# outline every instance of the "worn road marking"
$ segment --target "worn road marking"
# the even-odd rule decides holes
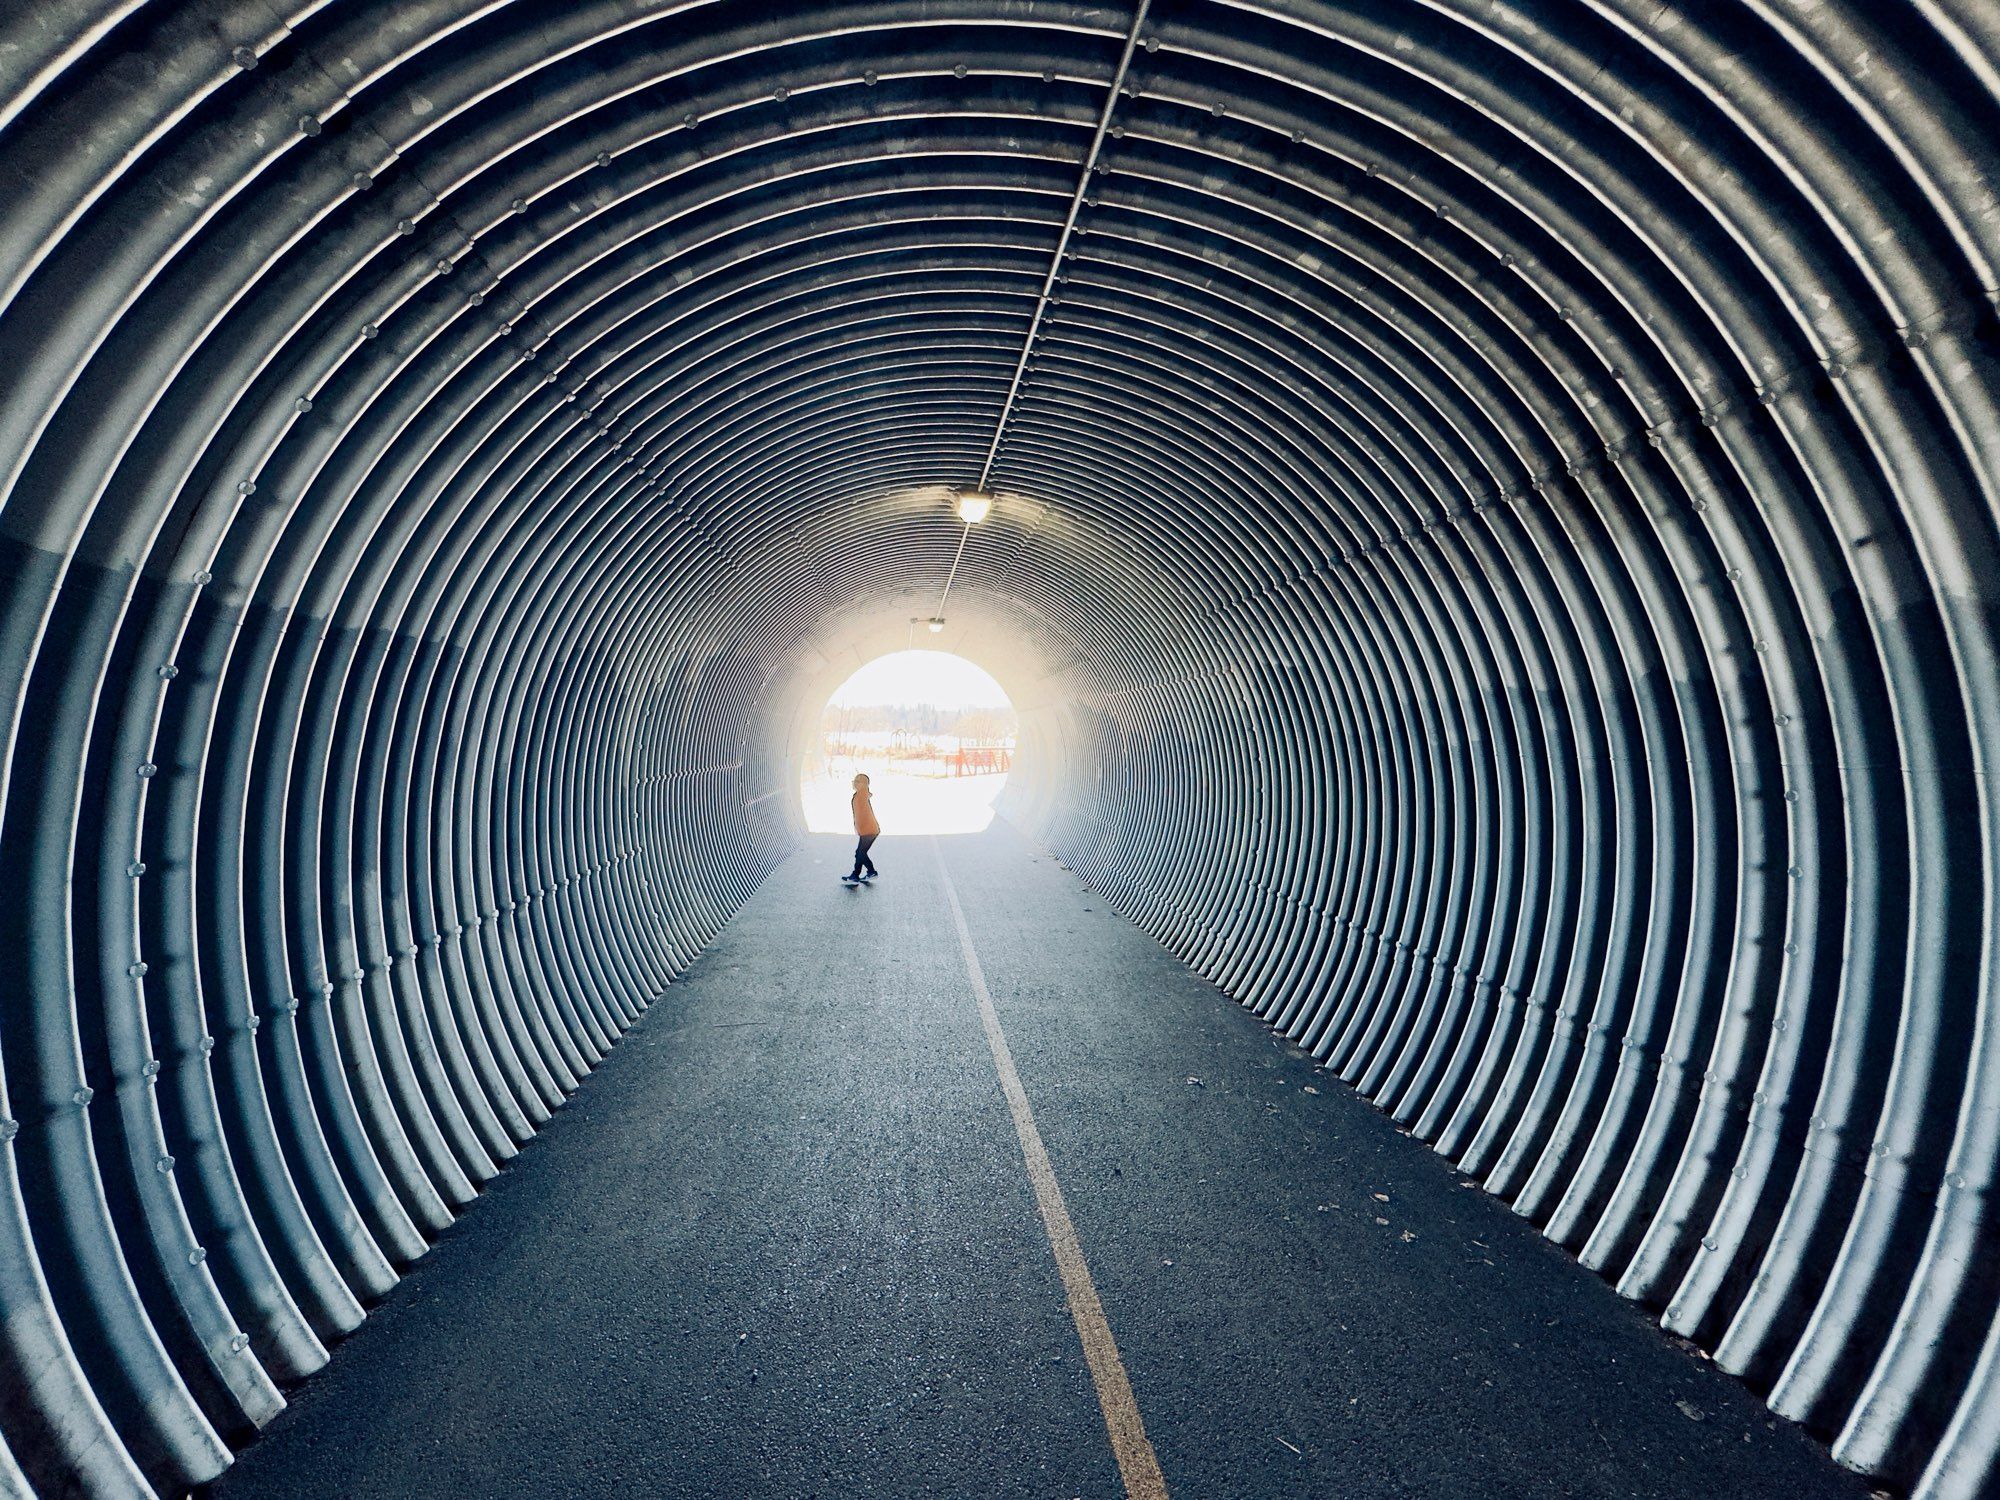
[[[955,925],[983,1026],[1021,1146],[1026,1167],[1051,1246],[1129,1500],[1166,1500],[1168,1493],[1111,1330],[988,991],[956,889],[947,870],[941,848],[933,836],[932,849]]]

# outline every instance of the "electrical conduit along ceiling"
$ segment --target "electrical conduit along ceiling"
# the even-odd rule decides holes
[[[1145,928],[1861,1469],[1930,1497],[1989,1495],[2000,1480],[2000,1050],[1995,287],[2000,17],[1982,0],[1863,5],[1155,0],[1149,7],[957,0],[842,5],[48,0],[0,13],[0,749],[0,1493],[175,1491],[209,1478],[537,1128],[799,837],[793,731],[849,654],[927,614],[955,561],[954,486],[998,495],[959,559],[941,646],[981,661],[1017,695],[1024,739],[1005,810]]]

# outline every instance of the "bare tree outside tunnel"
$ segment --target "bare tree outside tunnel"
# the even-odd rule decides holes
[[[993,821],[995,803],[1011,769],[1018,730],[1013,706],[998,682],[978,666],[949,652],[914,650],[887,655],[859,669],[833,694],[822,713],[819,734],[802,770],[800,793],[809,831],[844,834],[850,828],[848,792],[855,773],[869,774],[877,808],[887,834],[956,834],[982,831]]]

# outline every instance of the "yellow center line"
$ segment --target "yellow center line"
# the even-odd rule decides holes
[[[954,884],[947,870],[941,848],[933,836],[932,846],[986,1037],[1014,1123],[1035,1197],[1066,1293],[1068,1305],[1097,1394],[1111,1444],[1129,1500],[1166,1500],[1168,1492],[1100,1299],[997,1016]]]

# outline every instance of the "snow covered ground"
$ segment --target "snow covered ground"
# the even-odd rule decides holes
[[[849,800],[852,776],[858,769],[870,775],[875,809],[886,838],[898,835],[975,833],[988,827],[993,817],[993,803],[1007,779],[1005,774],[944,778],[906,776],[872,764],[841,761],[825,774],[809,776],[800,784],[808,830],[817,833],[852,833]]]

